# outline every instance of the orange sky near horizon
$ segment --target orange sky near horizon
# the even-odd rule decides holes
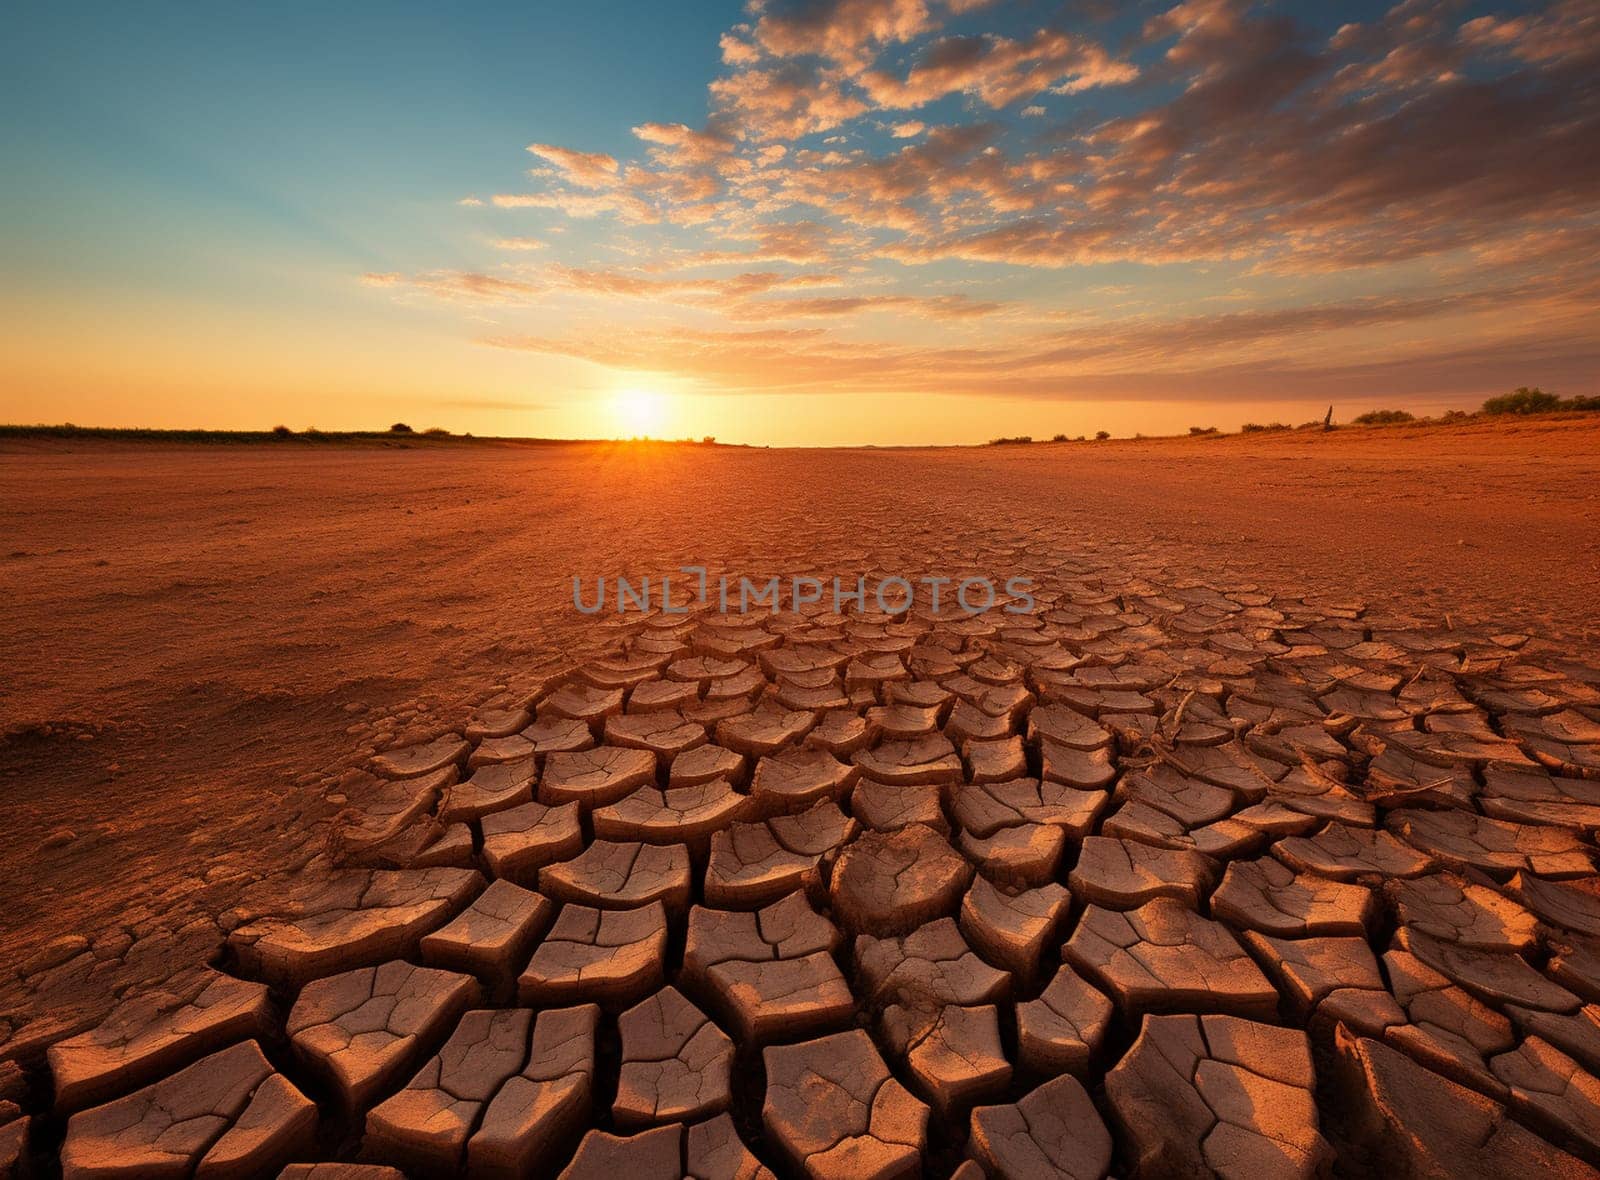
[[[1524,383],[1515,360],[1487,366],[1481,386],[1464,391],[1350,395],[1335,378],[1308,395],[1207,398],[1112,396],[1102,399],[968,392],[705,393],[664,365],[661,371],[608,371],[564,358],[542,358],[535,376],[524,354],[451,333],[396,333],[381,315],[323,324],[230,316],[224,308],[185,312],[180,319],[157,307],[114,318],[86,352],[71,320],[6,346],[0,420],[22,423],[257,430],[277,425],[330,430],[384,429],[393,421],[485,436],[577,438],[714,436],[722,441],[795,446],[968,444],[1011,435],[1182,434],[1192,425],[1234,430],[1247,421],[1299,423],[1321,416],[1330,403],[1340,421],[1377,406],[1397,405],[1420,415],[1475,408],[1484,397]],[[13,325],[39,312],[0,303],[0,316]],[[628,408],[643,394],[654,407],[643,419]]]

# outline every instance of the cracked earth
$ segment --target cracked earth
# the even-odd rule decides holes
[[[769,508],[768,536],[704,557],[717,574],[1028,576],[1035,602],[1026,613],[816,606],[728,616],[706,607],[567,618],[532,645],[463,661],[496,670],[463,703],[413,707],[387,724],[351,725],[359,749],[303,785],[271,846],[194,878],[215,902],[183,938],[146,949],[139,917],[31,944],[7,992],[12,1028],[0,1051],[0,1172],[78,1177],[801,1176],[1600,1176],[1600,661],[1588,643],[1489,617],[1456,616],[1176,558],[1173,552],[1000,513],[991,503],[928,516],[856,508],[823,546],[801,509]],[[678,501],[632,523],[658,557],[680,559]]]

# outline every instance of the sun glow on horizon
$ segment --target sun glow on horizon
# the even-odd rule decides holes
[[[618,437],[661,438],[669,418],[669,397],[656,390],[633,388],[618,392],[612,399],[610,406],[610,418]]]

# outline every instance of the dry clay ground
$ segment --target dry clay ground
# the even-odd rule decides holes
[[[1600,907],[1591,860],[1600,804],[1600,695],[1594,602],[1599,434],[1589,423],[957,451],[797,452],[610,446],[314,450],[14,445],[0,456],[0,509],[5,515],[2,781],[13,818],[4,864],[0,1119],[19,1159],[72,1175],[272,1175],[291,1160],[364,1158],[425,1174],[581,1174],[626,1165],[673,1175],[854,1175],[981,1168],[993,1175],[1362,1172],[1376,1160],[1589,1173],[1600,1144]],[[571,575],[656,573],[690,562],[750,575],[1027,575],[1038,601],[1028,616],[874,612],[586,619],[570,609]]]

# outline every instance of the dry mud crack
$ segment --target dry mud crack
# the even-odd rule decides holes
[[[596,619],[592,657],[493,700],[434,740],[384,751],[364,770],[325,854],[260,888],[208,965],[124,997],[99,1025],[0,1070],[0,1174],[89,1177],[242,1176],[1034,1177],[1600,1174],[1600,884],[1600,668],[1527,636],[1431,625],[1338,600],[1124,573],[1020,549],[1008,561],[1035,578],[1032,610],[981,615],[817,607],[738,617],[700,608]]]

